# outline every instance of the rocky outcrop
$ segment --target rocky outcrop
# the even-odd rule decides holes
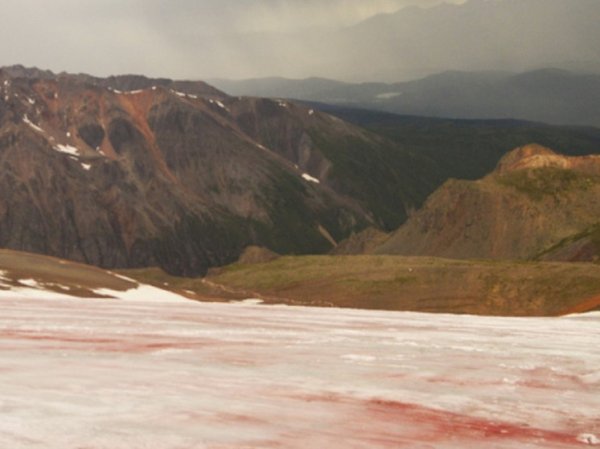
[[[245,249],[238,259],[237,263],[242,264],[257,264],[269,262],[274,260],[280,257],[278,254],[266,248],[259,247],[255,246],[250,246]]]
[[[350,255],[371,254],[389,238],[390,235],[376,228],[370,227],[360,232],[354,233],[346,239],[338,244],[330,253],[333,255]]]
[[[422,209],[415,214],[375,251],[379,253],[413,255],[431,255],[458,258],[524,259],[534,257],[564,239],[580,232],[596,223],[600,214],[600,203],[596,200],[600,194],[600,156],[574,157],[561,156],[539,145],[530,145],[514,150],[501,160],[496,171],[479,181],[449,180],[431,196]]]
[[[532,144],[517,148],[503,157],[500,161],[495,171],[497,175],[504,175],[521,170],[530,170],[546,168],[552,168],[562,170],[573,170],[585,174],[596,176],[600,176],[600,156],[594,155],[575,157],[569,157],[562,155],[556,153],[550,149],[537,144]]]

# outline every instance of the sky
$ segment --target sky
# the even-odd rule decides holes
[[[400,81],[446,70],[522,70],[550,64],[592,63],[600,65],[599,43],[600,0],[51,0],[4,0],[0,17],[0,65],[22,64],[55,71],[82,72],[100,76],[129,73],[185,79],[229,78],[234,79],[274,76],[301,78],[316,76],[352,81]]]
[[[256,66],[262,66],[264,74],[271,73],[265,61],[237,63],[239,42],[258,34],[276,35],[282,33],[291,34],[346,27],[378,14],[394,12],[407,6],[431,7],[443,0],[51,0],[20,0],[16,2],[3,2],[0,24],[0,65],[22,64],[57,71],[85,72],[103,76],[121,73],[143,73],[155,76],[167,76],[179,78],[223,77],[240,78],[258,73]],[[460,3],[465,0],[446,0],[446,2]]]

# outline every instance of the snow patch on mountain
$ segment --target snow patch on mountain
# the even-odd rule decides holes
[[[302,176],[302,178],[309,182],[320,184],[320,180],[314,177],[313,177],[307,173],[303,173]]]
[[[17,279],[12,279],[6,271],[0,271],[0,300],[5,299],[33,298],[40,299],[99,299],[97,298],[83,298],[65,293],[72,290],[72,287],[53,282],[41,282],[33,278]],[[126,290],[117,290],[106,288],[98,288],[91,290],[94,294],[111,299],[130,301],[163,302],[180,301],[188,301],[188,299],[172,292],[148,285],[141,284],[131,279],[115,275],[115,276],[129,281],[133,283],[134,287]],[[64,292],[54,291],[51,287],[58,288]]]
[[[58,144],[52,148],[57,151],[72,156],[79,157],[80,155],[80,150],[77,148],[73,146],[66,144],[65,145],[61,144]]]
[[[226,107],[221,101],[217,100],[209,99],[209,103],[214,104],[215,104],[222,109],[227,110],[225,111],[230,112],[229,108]]]
[[[26,113],[23,117],[23,122],[30,126],[30,127],[36,131],[43,133],[44,133],[44,130],[40,127],[32,122],[28,117]]]

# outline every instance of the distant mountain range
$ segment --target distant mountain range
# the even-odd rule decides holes
[[[476,119],[491,119],[508,118],[566,125],[600,126],[600,75],[576,73],[557,69],[545,69],[516,74],[501,72],[446,72],[413,81],[390,84],[382,83],[368,83],[354,84],[316,78],[297,80],[270,78],[237,81],[225,80],[210,80],[212,84],[232,95],[249,95],[265,97],[286,98],[385,111],[393,113],[433,117]]]

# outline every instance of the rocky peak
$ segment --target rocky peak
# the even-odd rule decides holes
[[[52,72],[48,70],[41,70],[37,68],[33,67],[25,67],[22,65],[14,65],[10,66],[0,67],[0,74],[2,73],[11,78],[43,79],[50,79],[55,77],[56,75]]]
[[[542,168],[554,168],[579,171],[587,173],[600,174],[600,156],[595,155],[591,156],[566,156],[558,154],[548,148],[538,144],[533,143],[515,149],[504,156],[498,164],[495,173],[500,175],[515,171]]]
[[[60,81],[64,85],[70,86],[77,85],[95,86],[116,91],[132,92],[160,87],[182,94],[210,98],[223,99],[229,97],[225,93],[202,81],[182,81],[163,78],[151,78],[141,75],[121,75],[102,78],[86,74],[72,74],[64,72],[56,74],[48,70],[42,70],[35,67],[25,67],[20,65],[0,67],[0,80],[7,79],[20,79],[33,81],[48,80]]]

